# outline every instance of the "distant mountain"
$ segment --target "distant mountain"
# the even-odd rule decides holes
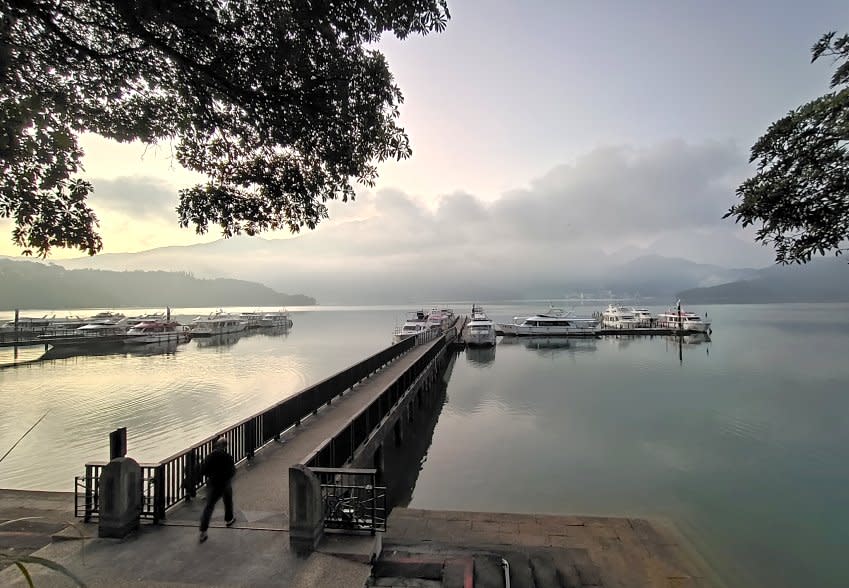
[[[524,256],[519,252],[507,257],[486,246],[438,250],[421,249],[414,254],[379,251],[358,252],[352,244],[321,241],[312,233],[293,238],[273,239],[240,237],[196,245],[163,247],[135,253],[102,254],[57,262],[68,268],[93,268],[125,271],[138,270],[167,270],[188,272],[195,276],[207,278],[227,277],[261,282],[279,290],[309,292],[327,304],[426,304],[432,302],[456,300],[557,299],[575,292],[632,296],[669,301],[680,290],[714,285],[757,276],[756,269],[733,269],[656,255],[640,256],[640,250],[625,251],[609,256],[600,251],[582,251],[579,255],[550,251],[547,257]]]
[[[0,259],[0,310],[39,308],[43,309],[149,307],[273,306],[280,305],[314,305],[316,300],[308,296],[283,294],[259,283],[233,279],[199,279],[186,272],[146,271],[121,272],[89,269],[69,270],[54,264]]]
[[[849,265],[845,258],[819,258],[804,265],[782,266],[773,266],[759,270],[754,278],[735,281],[710,287],[689,289],[679,293],[677,296],[688,303],[711,304],[802,302],[849,302]]]
[[[642,296],[669,297],[682,289],[710,286],[753,277],[757,275],[758,270],[751,268],[736,269],[698,263],[683,259],[652,255],[647,255],[611,267],[600,279],[605,289],[621,293],[638,293]]]

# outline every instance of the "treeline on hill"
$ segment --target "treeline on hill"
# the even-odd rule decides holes
[[[750,279],[731,282],[711,287],[698,288],[682,291],[677,297],[689,304],[727,304],[803,302],[818,303],[849,302],[849,268],[846,258],[817,258],[804,265],[776,265],[757,271],[757,275]]]
[[[180,307],[314,305],[315,299],[301,294],[291,295],[278,292],[259,283],[232,279],[198,279],[185,272],[145,271],[132,271],[122,272],[84,269],[70,270],[51,264],[0,259],[0,310],[25,309],[119,308],[124,307]]]

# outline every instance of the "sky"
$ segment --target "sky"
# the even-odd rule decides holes
[[[769,265],[774,254],[722,215],[735,201],[735,188],[750,172],[747,149],[772,122],[796,106],[827,91],[832,66],[827,61],[810,64],[810,46],[827,30],[849,30],[849,5],[845,2],[723,1],[449,0],[452,18],[445,33],[398,40],[386,37],[379,43],[405,96],[400,121],[411,138],[413,158],[380,164],[380,179],[373,189],[360,188],[355,203],[333,203],[330,217],[315,232],[300,235],[299,256],[322,256],[317,267],[338,268],[354,263],[379,266],[413,247],[417,263],[435,262],[458,253],[440,245],[460,234],[463,255],[499,262],[567,255],[629,258],[648,252],[733,267]],[[171,159],[171,146],[121,145],[85,134],[85,174],[96,186],[91,202],[100,219],[105,253],[134,252],[160,247],[208,242],[221,238],[215,231],[203,236],[177,226],[177,190],[201,180]],[[0,240],[0,255],[19,253],[8,237]],[[54,260],[80,256],[77,251],[55,251]],[[289,239],[288,233],[264,234],[264,239]],[[11,223],[0,220],[0,233],[10,235]],[[488,252],[474,251],[477,246],[492,247]]]

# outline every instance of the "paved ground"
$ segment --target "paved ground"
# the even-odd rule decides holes
[[[91,587],[132,586],[182,587],[187,586],[289,586],[295,588],[315,586],[362,587],[370,572],[370,566],[318,553],[303,560],[289,551],[288,533],[278,531],[239,529],[211,529],[209,541],[198,544],[196,529],[186,527],[163,527],[143,526],[139,532],[124,540],[97,539],[56,542],[40,550],[35,554],[62,564]],[[30,565],[36,587],[73,586],[71,581],[54,571]],[[27,586],[15,567],[0,571],[0,586]]]
[[[475,586],[503,586],[503,570],[491,563],[503,557],[509,562],[512,587],[576,587],[603,586],[611,588],[684,587],[711,587],[723,585],[717,576],[689,547],[677,531],[668,524],[636,518],[568,516],[395,509],[390,517],[383,543],[385,559],[389,562],[396,556],[407,562],[457,558],[459,554],[467,554],[475,560]],[[487,566],[494,568],[488,582],[484,578]]]
[[[30,554],[50,543],[54,534],[74,522],[73,497],[72,493],[5,490],[0,490],[0,551],[11,554],[20,555]],[[0,570],[4,566],[0,561]]]

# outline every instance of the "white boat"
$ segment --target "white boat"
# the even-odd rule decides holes
[[[602,313],[602,324],[605,328],[612,329],[634,329],[641,326],[639,321],[631,308],[610,304]]]
[[[245,323],[245,328],[247,329],[260,328],[262,319],[264,313],[258,310],[250,312],[242,312],[239,316],[240,320]]]
[[[86,325],[113,325],[121,323],[126,326],[127,317],[121,313],[116,313],[105,311],[94,315],[85,319]]]
[[[18,331],[25,331],[29,332],[43,330],[48,328],[51,321],[45,317],[40,318],[19,316],[17,323],[13,320],[4,323],[0,328],[0,332],[12,332],[17,328]]]
[[[596,336],[599,329],[599,324],[597,319],[589,317],[578,317],[573,313],[559,308],[551,307],[547,312],[528,317],[514,317],[513,323],[497,323],[497,330],[509,336]]]
[[[488,317],[480,306],[473,305],[470,320],[465,326],[464,340],[467,345],[474,346],[492,346],[496,345],[496,333],[494,323]]]
[[[259,326],[265,328],[276,328],[281,327],[286,328],[290,328],[294,325],[291,319],[290,319],[288,311],[284,310],[280,310],[278,311],[266,312],[261,317]]]
[[[145,344],[160,343],[173,341],[178,342],[183,342],[188,340],[190,336],[188,327],[175,322],[155,321],[144,321],[133,326],[126,332],[127,336],[123,343],[132,345]]]
[[[145,322],[166,322],[168,319],[165,313],[149,313],[149,314],[134,316],[136,317],[127,317],[126,322],[131,328],[136,325]]]
[[[393,335],[393,342],[397,343],[408,337],[413,336],[426,331],[430,328],[429,321],[429,315],[423,310],[419,310],[408,313],[405,322],[402,326],[396,328]]]
[[[645,308],[631,308],[632,311],[635,317],[638,322],[638,327],[651,327],[654,320],[653,316],[649,310]]]
[[[72,330],[65,331],[59,334],[40,335],[38,339],[55,346],[69,345],[74,346],[83,346],[120,343],[126,338],[127,327],[126,322],[122,321],[117,323],[90,323]]]
[[[657,325],[662,328],[666,328],[681,331],[688,331],[706,333],[711,333],[711,322],[695,313],[682,311],[680,301],[676,307],[667,309],[666,311],[658,314]]]
[[[193,320],[191,328],[191,335],[201,337],[241,332],[245,330],[246,324],[239,315],[224,312],[220,309],[204,317],[198,317]]]
[[[433,308],[428,316],[427,323],[429,329],[437,329],[441,331],[444,331],[452,326],[455,320],[453,310],[449,309],[443,309]]]

